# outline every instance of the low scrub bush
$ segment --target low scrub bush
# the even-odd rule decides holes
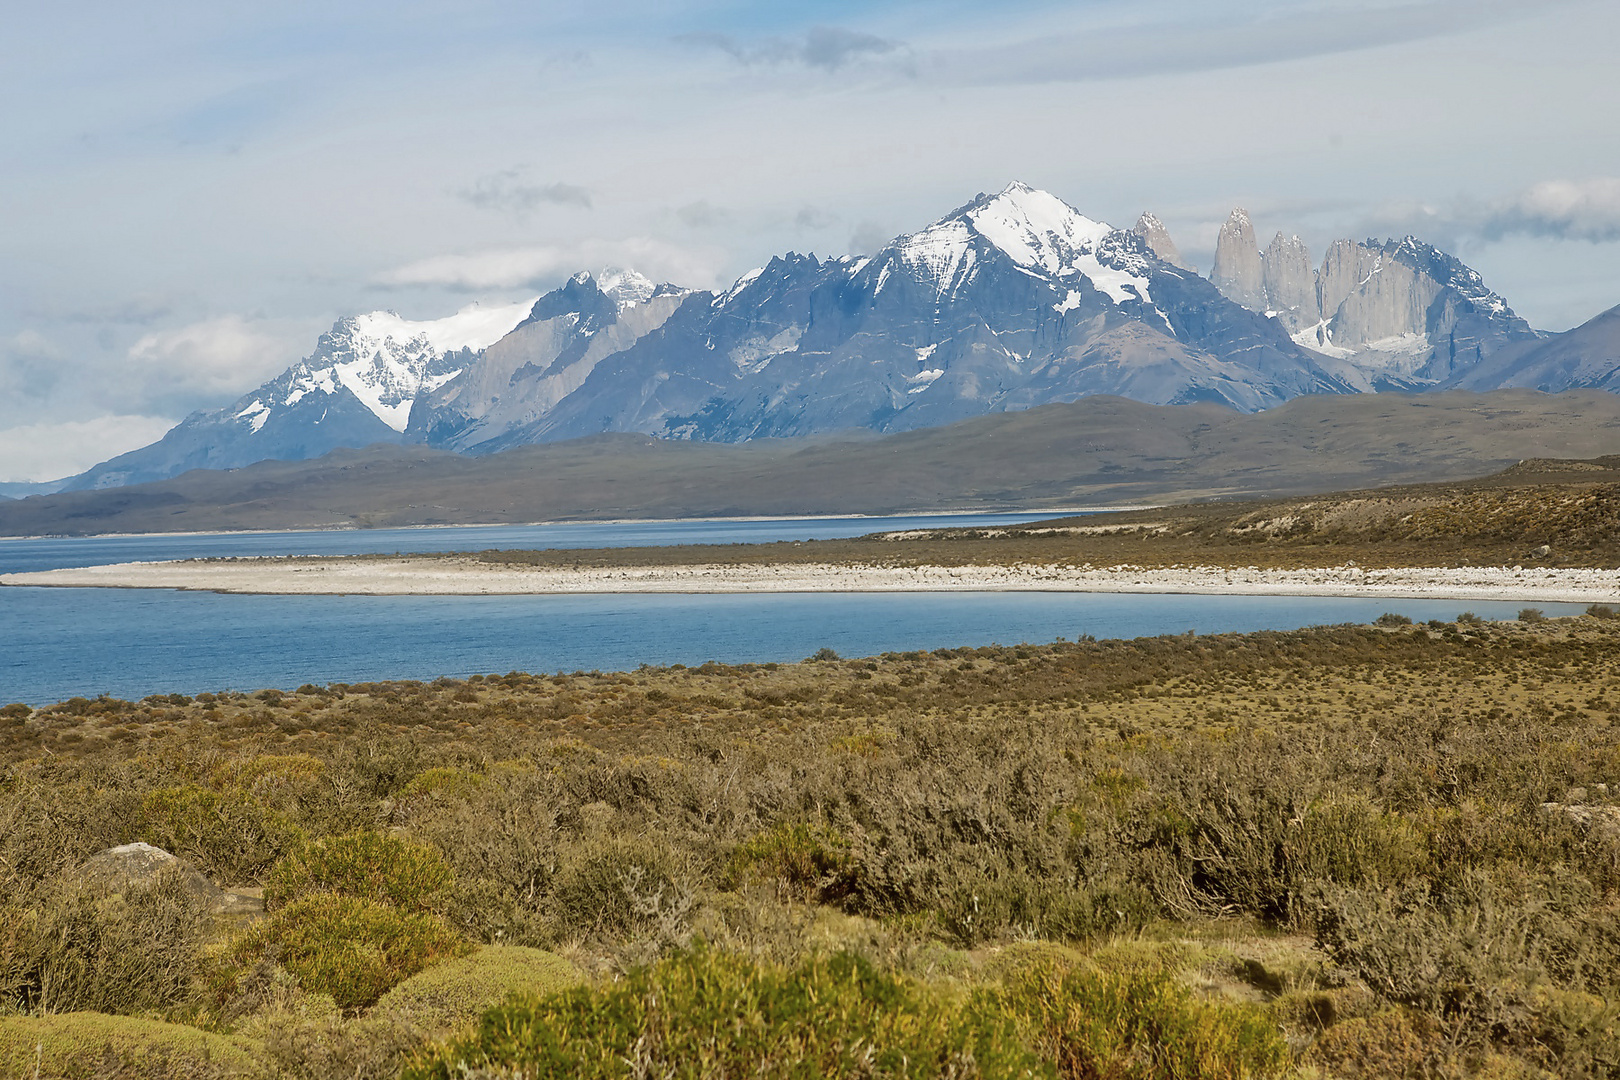
[[[1046,968],[1013,983],[1003,1007],[1034,1033],[1035,1041],[1065,1078],[1131,1077],[1135,1080],[1165,1080],[1266,1077],[1281,1074],[1291,1058],[1278,1026],[1263,1007],[1201,1000],[1167,972],[1151,970],[1100,970],[1081,966],[1068,969]]]
[[[1546,617],[1542,609],[1527,607],[1519,611],[1517,617],[1518,621],[1529,623],[1538,623],[1546,621]]]
[[[812,958],[792,967],[781,967],[700,949],[634,971],[617,983],[506,1003],[486,1012],[475,1032],[435,1051],[405,1070],[405,1080],[450,1080],[467,1075],[522,1075],[586,1079],[633,1076],[786,1077],[826,1078],[979,1076],[1005,1078],[1051,1076],[1052,1071],[1025,1042],[1012,1019],[979,998],[959,1007],[848,954]]]
[[[200,951],[211,926],[209,916],[176,872],[169,872],[149,886],[127,889],[120,895],[108,896],[70,880],[55,881],[9,910],[0,909],[0,1011],[137,1013],[175,1009],[193,998],[200,969]]]
[[[597,937],[638,936],[658,948],[683,943],[690,929],[690,916],[695,905],[699,873],[673,846],[649,835],[582,842],[558,868],[548,908],[557,936],[582,935]]]
[[[142,799],[134,831],[135,837],[188,860],[217,881],[233,884],[255,882],[282,854],[301,839],[302,834],[292,820],[244,788],[233,787],[218,791],[193,785],[149,790]]]
[[[248,1074],[256,1063],[251,1047],[240,1040],[158,1020],[84,1012],[42,1016],[0,1016],[0,1076],[22,1078],[58,1078],[62,1080],[208,1080]]]
[[[1375,625],[1383,627],[1400,627],[1413,625],[1411,618],[1394,612],[1387,612],[1382,614],[1373,621]]]
[[[345,1009],[369,1006],[390,989],[437,960],[463,955],[471,949],[441,917],[430,913],[407,911],[372,900],[321,892],[292,901],[238,939],[227,952],[216,978],[216,993],[223,999],[233,994],[244,977],[268,961],[281,965],[308,992],[327,995]]]
[[[303,844],[275,865],[265,885],[266,904],[271,910],[317,891],[396,906],[405,911],[427,911],[441,908],[454,881],[449,867],[437,850],[425,844],[374,831],[361,831]]]
[[[792,899],[834,901],[848,893],[852,868],[849,840],[831,828],[796,822],[781,824],[753,836],[739,846],[732,859],[730,878],[738,883],[761,882],[772,884],[781,896]]]
[[[510,995],[543,996],[583,983],[584,976],[574,965],[552,953],[519,946],[486,946],[464,957],[435,964],[392,988],[377,1003],[376,1012],[391,1014],[414,1028],[444,1035],[471,1025],[480,1015]]]

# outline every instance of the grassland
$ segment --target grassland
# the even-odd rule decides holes
[[[302,687],[298,692],[96,699],[0,710],[0,998],[0,1063],[51,1062],[60,1075],[321,1077],[570,1075],[1259,1076],[1610,1076],[1620,1071],[1620,621],[1601,611],[1579,619],[1333,627],[1287,633],[1076,642],[757,665]],[[88,892],[76,869],[95,851],[139,839],[179,853],[227,889],[266,896],[265,919],[212,918],[164,883],[112,897]],[[492,987],[519,991],[476,1026]],[[357,961],[334,970],[319,957],[341,949]],[[141,1055],[141,1024],[164,1053]]]

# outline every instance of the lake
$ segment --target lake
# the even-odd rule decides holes
[[[0,700],[42,705],[76,695],[139,698],[151,693],[294,688],[298,685],[528,671],[625,670],[644,664],[794,661],[827,647],[845,656],[969,645],[1041,643],[1081,637],[1126,638],[1193,631],[1203,634],[1369,621],[1392,609],[1420,621],[1471,610],[1487,618],[1512,618],[1522,605],[1515,602],[1242,596],[1027,593],[487,596],[257,596],[148,590],[0,588]],[[125,561],[251,554],[341,554],[787,540],[841,537],[894,529],[1019,523],[1054,516],[1046,514],[588,524],[128,537],[0,539],[0,573]],[[1550,615],[1579,614],[1584,604],[1539,604]]]

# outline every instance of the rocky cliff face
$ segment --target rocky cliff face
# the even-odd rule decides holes
[[[609,270],[596,277],[582,272],[536,302],[528,318],[509,334],[489,347],[453,378],[424,394],[413,414],[407,434],[411,440],[463,452],[490,452],[526,442],[523,434],[582,386],[601,360],[622,351],[663,324],[688,293],[673,286],[658,287],[634,271]]]
[[[1415,389],[1454,381],[1466,370],[1508,344],[1539,341],[1538,335],[1483,283],[1478,274],[1454,258],[1412,237],[1397,241],[1336,240],[1329,246],[1319,269],[1313,269],[1306,245],[1297,237],[1278,232],[1263,255],[1254,249],[1253,230],[1246,212],[1235,209],[1221,230],[1212,280],[1225,296],[1279,320],[1296,342],[1338,363],[1331,370],[1360,390]],[[1258,266],[1258,289],[1254,284],[1254,267]]]
[[[1235,208],[1219,231],[1211,276],[1212,281],[1224,296],[1253,311],[1265,311],[1266,305],[1263,268],[1255,233],[1247,212],[1241,208]]]
[[[1143,212],[1133,229],[1157,258],[1178,268],[1191,271],[1195,268],[1184,260],[1164,224],[1153,213]]]
[[[1292,334],[1320,321],[1316,276],[1307,247],[1297,235],[1285,237],[1279,230],[1262,257],[1262,278],[1267,312],[1277,317]]]

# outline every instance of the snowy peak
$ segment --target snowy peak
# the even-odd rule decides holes
[[[453,358],[482,351],[521,323],[536,301],[529,300],[514,304],[486,306],[475,303],[446,318],[412,322],[389,310],[342,318],[319,340],[316,351],[282,376],[240,402],[234,417],[256,433],[280,411],[295,408],[308,399],[317,402],[346,391],[395,433],[405,431],[416,396],[453,378],[463,364]]]
[[[596,284],[603,293],[614,300],[621,312],[648,300],[654,295],[658,287],[652,280],[632,269],[605,266],[596,277]]]
[[[1055,196],[1015,181],[997,195],[977,200],[966,208],[962,215],[976,232],[1021,265],[1051,275],[1060,275],[1073,269],[1075,255],[1094,251],[1102,239],[1114,230],[1108,224],[1089,219]]]
[[[429,321],[409,321],[391,311],[377,311],[340,320],[333,331],[344,330],[354,339],[355,346],[375,351],[392,342],[401,347],[411,346],[421,338],[423,350],[443,353],[463,350],[481,351],[513,329],[524,318],[534,301],[530,299],[516,304],[484,306],[476,302],[447,317]]]

